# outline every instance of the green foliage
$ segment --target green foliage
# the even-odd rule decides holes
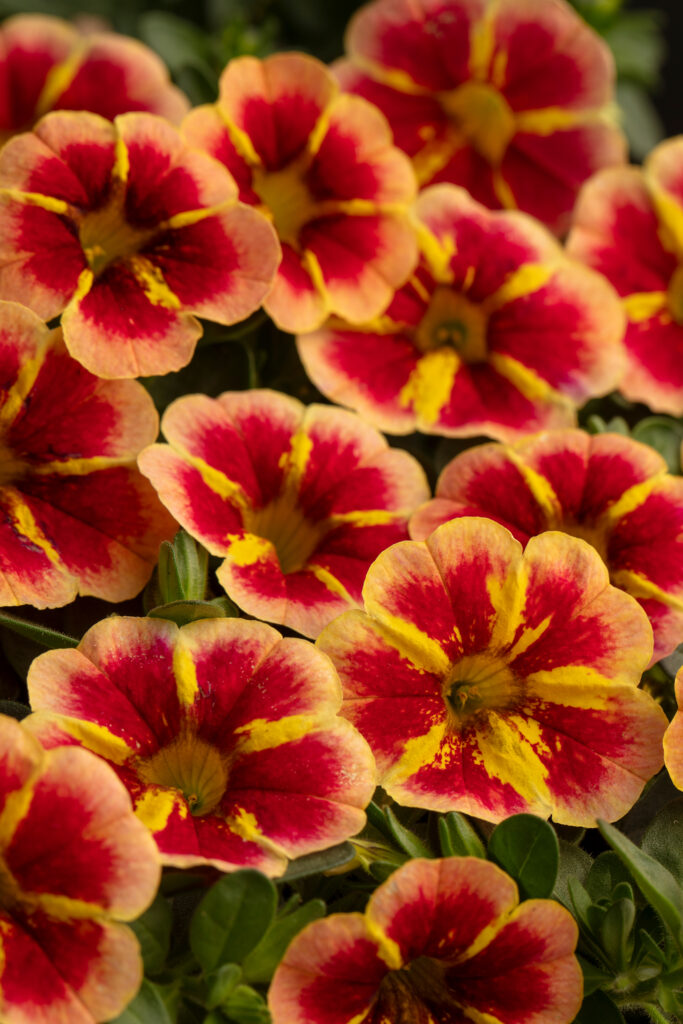
[[[532,814],[518,814],[500,823],[492,833],[488,846],[488,856],[516,880],[523,898],[544,898],[551,895],[557,878],[559,863],[559,846],[556,833],[546,821]]]
[[[192,918],[190,929],[190,947],[204,971],[210,972],[226,963],[240,963],[264,936],[274,917],[277,901],[275,886],[265,875],[250,869],[243,869],[225,876],[218,881],[203,898]]]
[[[480,858],[486,858],[485,847],[474,829],[465,816],[455,812],[451,812],[439,817],[438,824],[440,843],[443,856],[474,856]]]
[[[169,952],[171,935],[172,915],[171,905],[165,897],[159,894],[145,913],[131,924],[140,944],[145,973],[149,975],[155,975],[162,971]]]

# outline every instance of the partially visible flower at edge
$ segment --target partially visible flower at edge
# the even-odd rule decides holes
[[[683,637],[683,480],[668,473],[664,459],[649,446],[616,434],[606,433],[594,436],[579,430],[547,431],[507,446],[496,444],[476,445],[448,462],[437,482],[435,497],[414,514],[409,525],[412,539],[424,540],[437,526],[456,517],[476,515],[494,519],[510,530],[522,544],[545,530],[559,530],[590,542],[608,566],[611,583],[632,595],[642,605],[653,627],[655,642],[652,662],[673,652]]]
[[[19,300],[47,320],[60,314],[68,351],[97,376],[119,378],[166,373],[188,364],[203,329],[196,316],[230,325],[256,311],[271,285],[281,251],[272,227],[260,213],[237,201],[237,187],[225,168],[206,155],[190,148],[168,121],[147,113],[120,114],[112,123],[90,112],[55,112],[45,115],[32,131],[12,138],[0,151],[0,297]]]
[[[668,727],[664,737],[664,755],[665,765],[674,784],[679,790],[683,790],[683,666],[677,673],[675,681],[675,692],[678,709]]]
[[[178,124],[189,108],[189,102],[182,92],[171,83],[166,66],[153,51],[137,40],[112,32],[82,32],[74,25],[60,18],[42,14],[19,14],[5,20],[0,27],[0,143],[17,133],[28,130],[46,113],[54,109],[88,110],[110,119],[125,112],[144,111],[161,115]]]
[[[553,900],[534,899],[520,903],[514,880],[492,863],[468,856],[438,860],[414,859],[395,871],[371,896],[364,913],[337,913],[308,925],[292,941],[274,975],[268,998],[274,1024],[367,1024],[415,1022],[495,1021],[501,1024],[570,1024],[581,1006],[583,989],[581,969],[574,953],[579,932],[569,911]]]
[[[161,542],[173,536],[177,526],[135,464],[136,454],[158,436],[158,416],[148,392],[136,381],[102,381],[88,372],[66,352],[60,329],[50,330],[33,312],[17,303],[0,301],[0,605],[30,604],[39,608],[65,605],[81,593],[116,602],[136,596],[151,575]]]
[[[652,150],[642,168],[628,167],[602,171],[587,182],[579,196],[567,245],[568,253],[604,274],[620,295],[627,319],[625,338],[626,369],[619,389],[630,401],[646,403],[652,410],[678,416],[683,415],[683,135],[663,142]]]
[[[492,208],[520,209],[536,217],[561,236],[567,229],[578,188],[597,169],[626,162],[627,146],[619,126],[614,91],[614,61],[609,47],[565,0],[405,0],[377,0],[364,6],[351,20],[346,35],[346,57],[333,66],[344,88],[374,102],[387,116],[398,144],[412,159],[421,185],[446,181],[466,187],[477,200]]]
[[[144,826],[134,817],[129,797],[112,770],[93,754],[73,747],[47,751],[15,720],[0,715],[0,1020],[13,1024],[87,1024],[110,1020],[121,1012],[136,993],[142,979],[143,969],[138,941],[131,930],[120,923],[138,917],[152,901],[160,880],[160,864],[156,847]]]

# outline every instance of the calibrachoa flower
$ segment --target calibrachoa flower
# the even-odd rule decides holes
[[[575,406],[614,388],[621,372],[624,317],[616,294],[602,277],[566,257],[551,235],[531,218],[517,212],[492,213],[473,200],[463,189],[443,184],[426,190],[419,197],[415,209],[421,225],[421,260],[413,277],[396,295],[385,315],[359,328],[333,322],[320,331],[298,337],[299,354],[312,381],[332,400],[351,406],[380,429],[396,434],[420,431],[451,436],[489,435],[506,441],[542,427],[575,425]]]
[[[0,142],[15,133],[27,130],[44,114],[53,109],[88,110],[109,118],[128,111],[147,111],[164,116],[177,124],[189,108],[188,100],[170,81],[167,70],[155,53],[138,41],[110,32],[84,33],[60,18],[34,14],[23,14],[7,19],[0,29]]]
[[[159,855],[148,832],[134,816],[128,794],[109,767],[89,752],[71,747],[47,752],[18,722],[0,715],[0,1020],[9,1024],[90,1024],[115,1018],[136,993],[142,979],[142,964],[138,942],[131,930],[119,922],[134,919],[143,912],[155,896],[160,874]]]
[[[271,55],[263,61],[246,55],[230,62],[221,76],[218,104],[194,109],[182,123],[185,137],[223,162],[239,183],[241,200],[256,205],[271,218],[282,244],[282,264],[263,307],[281,328],[291,331],[316,329],[332,313],[358,323],[384,311],[397,287],[404,283],[417,259],[415,235],[407,216],[407,206],[414,197],[417,183],[409,161],[393,144],[391,131],[382,114],[361,98],[341,94],[332,74],[320,61],[300,53]]]
[[[80,592],[117,602],[132,597],[142,589],[156,563],[160,542],[173,536],[177,526],[134,464],[137,453],[158,436],[158,417],[151,399],[142,386],[134,381],[103,381],[90,374],[65,351],[60,329],[50,331],[34,313],[16,303],[0,302],[0,605],[31,604],[41,608],[67,604]]]
[[[614,62],[609,48],[564,0],[398,0],[375,0],[353,17],[346,36],[347,58],[334,67],[343,87],[372,101],[388,116],[397,144],[412,157],[420,184],[448,181],[465,187],[480,201],[493,208],[518,208],[532,214],[560,234],[566,229],[579,185],[599,168],[625,162],[626,143],[617,126],[614,96]]]
[[[453,459],[444,469],[437,483],[436,497],[416,512],[409,523],[412,539],[423,540],[440,524],[459,516],[483,516],[500,522],[522,543],[544,530],[559,530],[582,538],[592,544],[609,567],[611,582],[636,598],[647,613],[655,633],[654,661],[672,652],[683,639],[683,479],[669,475],[664,459],[649,446],[616,434],[591,435],[579,430],[545,432],[509,446],[490,444],[473,447]]]
[[[677,673],[675,684],[675,691],[678,709],[665,734],[663,743],[665,764],[674,784],[678,789],[683,790],[683,667]]]
[[[400,803],[439,811],[460,810],[494,822],[520,811],[552,816],[557,823],[592,826],[598,816],[614,821],[632,806],[647,780],[660,769],[666,716],[649,695],[636,687],[652,653],[652,633],[646,616],[635,600],[609,584],[608,570],[594,549],[585,542],[555,531],[532,537],[525,550],[504,527],[488,519],[461,518],[442,525],[424,542],[400,542],[381,554],[370,568],[364,588],[365,611],[354,610],[341,615],[321,634],[318,643],[337,666],[344,691],[343,713],[368,740],[377,760],[378,782]]]
[[[266,389],[225,393],[216,400],[199,395],[181,397],[166,410],[161,426],[170,445],[154,445],[140,454],[139,466],[152,482],[166,506],[191,535],[224,560],[216,575],[232,599],[250,615],[285,625],[313,637],[337,614],[359,603],[366,569],[381,550],[407,536],[407,518],[428,496],[427,481],[417,461],[407,453],[391,448],[380,434],[350,412],[321,405],[304,406],[296,399]]]
[[[123,114],[112,123],[88,112],[56,112],[46,115],[33,131],[12,138],[0,152],[0,297],[21,301],[47,320],[61,313],[65,340],[70,353],[94,373],[104,377],[131,377],[175,371],[187,363],[203,330],[193,314],[228,325],[241,320],[256,309],[270,287],[279,257],[279,246],[271,226],[260,213],[238,202],[235,182],[219,163],[188,146],[169,122],[148,113]]]
[[[569,252],[604,274],[620,294],[628,321],[625,339],[627,365],[620,389],[629,400],[647,403],[654,410],[680,416],[683,412],[683,136],[663,142],[652,151],[641,168],[628,167],[603,171],[586,184],[577,203],[573,225],[567,244]]]
[[[502,1024],[570,1024],[582,1003],[582,973],[574,954],[578,930],[570,913],[555,900],[535,899],[520,903],[516,883],[493,863],[468,856],[438,860],[414,859],[397,870],[371,896],[364,913],[337,913],[309,925],[295,937],[275,973],[268,997],[274,1024],[464,1024],[469,1020]]]
[[[283,639],[277,631],[262,623],[237,619],[203,619],[180,628],[165,620],[110,617],[89,629],[76,649],[45,652],[32,663],[28,681],[31,704],[36,713],[26,720],[46,746],[79,742],[112,763],[132,797],[136,813],[154,834],[164,862],[182,867],[205,863],[227,870],[247,865],[277,876],[285,870],[287,859],[332,846],[362,829],[374,786],[374,764],[366,743],[349,723],[336,715],[342,701],[339,680],[329,660],[304,639]]]

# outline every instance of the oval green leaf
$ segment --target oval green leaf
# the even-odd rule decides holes
[[[546,821],[532,814],[518,814],[500,823],[494,830],[489,841],[488,856],[516,880],[523,898],[545,898],[551,895],[557,878],[559,862],[559,845],[555,831]]]
[[[259,942],[271,924],[275,913],[277,898],[275,886],[266,876],[255,870],[245,869],[230,874],[220,879],[203,898],[194,913],[190,925],[190,947],[205,972],[214,971],[226,963],[240,963]]]

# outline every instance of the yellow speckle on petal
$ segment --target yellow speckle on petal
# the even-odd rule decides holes
[[[501,715],[494,712],[489,714],[486,726],[477,730],[476,736],[482,765],[489,777],[511,785],[520,796],[532,806],[546,808],[549,814],[553,806],[547,786],[548,770],[539,758],[539,753],[549,753],[548,747],[540,741],[540,735],[529,722],[516,715]]]
[[[667,307],[667,294],[663,291],[634,293],[622,299],[622,303],[630,323],[639,323],[648,320]]]
[[[179,644],[174,648],[173,659],[173,668],[178,696],[181,706],[190,707],[194,702],[199,688],[195,666],[189,649]]]
[[[252,565],[260,561],[265,561],[277,556],[272,542],[265,538],[248,532],[245,536],[235,535],[228,535],[229,546],[228,553],[229,561],[238,567]]]
[[[412,407],[418,419],[429,427],[437,421],[441,412],[449,401],[456,375],[462,362],[454,348],[445,347],[427,352],[419,360],[399,394],[399,404],[404,407]]]
[[[227,822],[231,830],[245,840],[253,842],[258,842],[264,839],[263,833],[260,829],[255,815],[244,808],[238,807],[233,815]]]
[[[556,271],[556,267],[550,264],[542,264],[526,263],[510,274],[501,286],[485,303],[486,308],[489,313],[502,307],[520,298],[525,297],[538,291],[550,280]]]
[[[149,828],[152,833],[158,833],[164,830],[172,813],[176,808],[182,819],[186,817],[188,813],[187,807],[181,795],[176,790],[157,790],[151,789],[144,793],[140,800],[135,805],[135,812],[137,817]]]

